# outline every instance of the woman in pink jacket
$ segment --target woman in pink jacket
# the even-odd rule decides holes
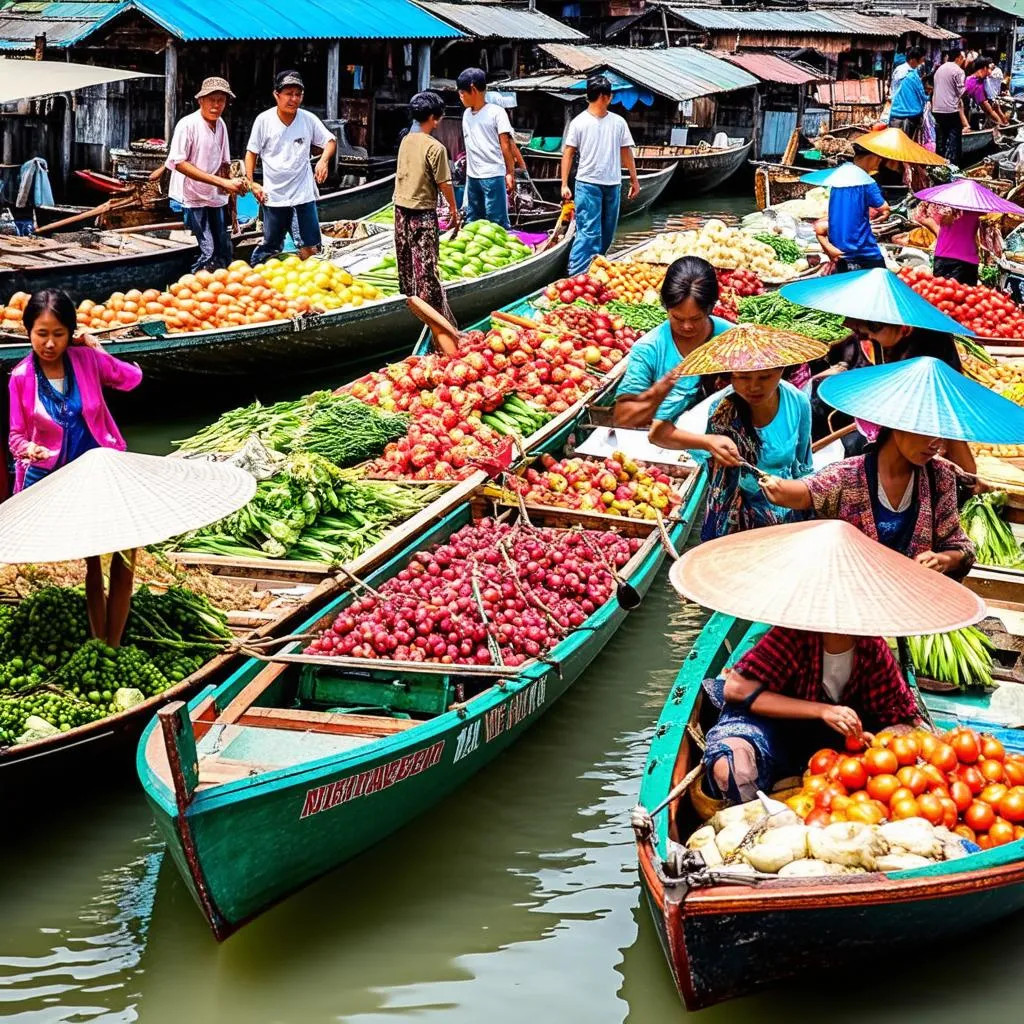
[[[16,477],[15,490],[20,491],[94,447],[108,447],[123,450],[127,447],[106,405],[103,394],[104,385],[123,391],[133,390],[142,380],[141,369],[107,354],[95,340],[76,339],[77,322],[75,306],[67,294],[58,290],[43,290],[32,295],[22,315],[34,351],[10,372],[10,421],[9,446],[15,460]]]

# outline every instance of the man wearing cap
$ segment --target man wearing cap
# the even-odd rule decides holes
[[[175,127],[165,166],[171,171],[169,197],[182,207],[185,224],[196,238],[200,250],[192,271],[226,268],[232,259],[232,245],[225,210],[230,195],[242,195],[248,191],[248,183],[244,178],[228,178],[230,162],[228,135],[222,116],[228,100],[236,98],[228,82],[222,77],[208,77],[196,95],[198,109],[180,120]]]
[[[294,217],[299,235],[296,239],[303,260],[319,250],[321,239],[317,209],[318,185],[326,180],[336,148],[336,139],[319,118],[301,107],[304,91],[303,80],[297,71],[289,70],[277,74],[274,85],[275,108],[262,112],[255,120],[247,146],[245,165],[248,179],[254,179],[257,157],[263,162],[263,185],[252,183],[253,192],[263,206],[263,239],[252,255],[251,264],[255,265],[280,252]],[[313,148],[323,150],[314,170],[309,164]]]
[[[889,207],[877,182],[868,184],[830,188],[827,220],[819,221],[815,228],[822,250],[835,262],[836,273],[861,270],[885,266],[884,257],[871,228],[871,221],[888,215]],[[875,174],[881,163],[881,158],[854,143],[855,156],[853,163],[868,174]]]

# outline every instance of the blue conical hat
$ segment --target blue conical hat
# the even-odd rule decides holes
[[[824,168],[801,176],[800,181],[806,183],[834,188],[849,187],[872,184],[874,180],[872,176],[854,163],[845,163],[833,168]]]
[[[901,325],[964,335],[974,334],[932,305],[901,281],[895,273],[883,268],[876,268],[815,278],[786,285],[780,290],[783,297],[798,305],[860,320]]]
[[[959,440],[979,443],[1015,445],[1024,443],[1024,409],[954,370],[943,362],[931,357],[919,357],[894,363],[848,371],[825,379],[819,389],[820,398],[831,407],[855,417],[882,426],[950,440]]]

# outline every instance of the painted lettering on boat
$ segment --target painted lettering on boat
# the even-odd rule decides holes
[[[457,737],[455,753],[453,759],[454,764],[478,748],[480,739],[480,729],[481,721],[478,719],[471,722],[464,727]]]
[[[546,679],[540,679],[513,695],[511,699],[484,714],[484,741],[488,742],[517,725],[544,705],[546,698]]]
[[[360,797],[372,795],[403,781],[409,777],[423,772],[439,763],[445,747],[445,740],[440,740],[433,745],[358,774],[308,790],[305,797],[300,819],[331,809],[341,804]]]

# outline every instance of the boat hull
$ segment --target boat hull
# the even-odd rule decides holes
[[[657,170],[639,173],[640,193],[635,199],[629,199],[629,180],[627,175],[623,175],[620,219],[625,219],[643,212],[653,205],[663,194],[673,179],[674,167],[665,167]],[[533,182],[544,200],[552,203],[559,202],[561,198],[561,183],[559,178],[534,178]]]
[[[391,202],[393,196],[395,183],[395,173],[385,177],[367,182],[361,185],[321,195],[317,202],[318,217],[322,223],[338,220],[356,220],[367,216]]]
[[[1024,909],[1024,840],[958,860],[893,874],[871,873],[850,878],[773,880],[757,886],[723,885],[688,889],[681,879],[667,876],[664,865],[669,839],[684,840],[670,831],[669,818],[686,812],[685,793],[652,819],[651,828],[637,827],[637,853],[641,887],[682,1000],[693,1011],[817,969],[840,967],[893,950],[954,937]],[[764,629],[717,613],[705,627],[672,687],[653,737],[639,798],[643,807],[656,808],[696,760],[688,730],[702,693],[701,680],[718,674]]]
[[[158,727],[151,723],[139,746],[138,769],[148,799],[171,854],[217,938],[222,939],[273,904],[376,843],[451,793],[511,744],[570,687],[612,637],[627,614],[613,599],[592,615],[587,629],[574,632],[550,653],[548,662],[536,662],[505,682],[413,729],[341,756],[270,773],[197,793],[182,815],[173,795],[153,765],[161,739]],[[417,550],[445,538],[466,521],[467,512],[441,522],[368,581],[373,585],[394,572]],[[672,530],[674,544],[682,547],[703,504],[706,479],[702,473],[696,479],[680,521]],[[663,548],[655,544],[628,577],[641,595],[647,592],[664,558]],[[251,663],[232,685],[235,693],[262,668]],[[302,626],[304,633],[332,611]]]
[[[637,162],[640,169],[656,169],[666,166],[675,166],[675,172],[666,192],[673,196],[687,197],[709,192],[728,181],[745,164],[753,145],[752,141],[724,150],[711,150],[705,153],[696,153],[679,156],[644,156],[642,146]]]

